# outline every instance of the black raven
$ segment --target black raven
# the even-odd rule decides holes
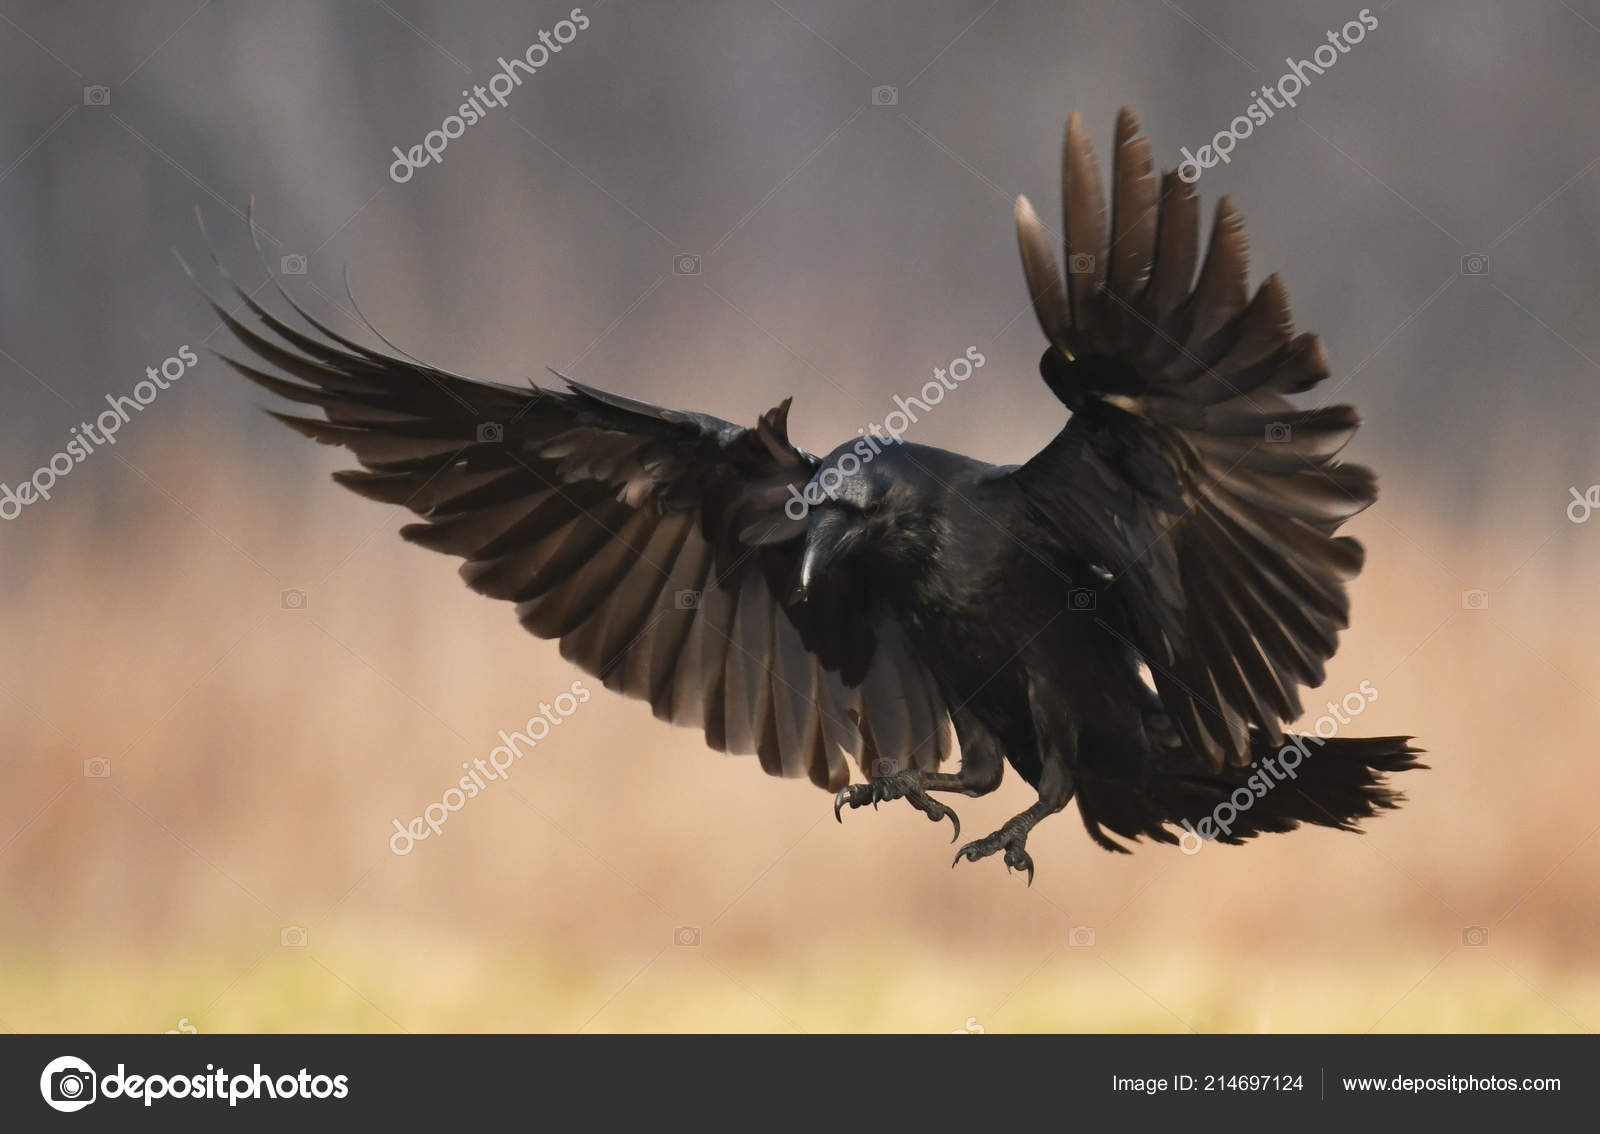
[[[217,268],[272,338],[212,304],[247,349],[288,378],[227,358],[242,375],[280,396],[321,410],[323,419],[273,415],[316,441],[348,447],[364,468],[334,474],[350,490],[418,513],[405,539],[461,558],[469,587],[515,604],[519,621],[609,688],[648,700],[656,717],[701,729],[713,749],[755,754],[768,774],[806,777],[836,794],[835,810],[902,798],[934,820],[957,819],[931,792],[991,793],[1008,762],[1038,793],[1037,803],[956,855],[973,861],[995,853],[1033,878],[1025,842],[1033,825],[1075,800],[1090,836],[1107,849],[1126,851],[1114,838],[1241,840],[1310,823],[1344,829],[1398,802],[1384,774],[1418,766],[1409,736],[1357,739],[1283,732],[1302,712],[1299,688],[1318,686],[1348,618],[1346,582],[1362,569],[1363,547],[1335,530],[1376,498],[1373,474],[1334,459],[1359,424],[1351,406],[1297,409],[1288,401],[1330,373],[1316,336],[1294,335],[1284,286],[1274,274],[1250,297],[1240,216],[1224,197],[1200,262],[1198,197],[1175,172],[1155,179],[1149,144],[1126,108],[1117,120],[1110,210],[1079,118],[1069,117],[1063,154],[1065,275],[1034,209],[1019,197],[1015,215],[1027,285],[1047,340],[1041,376],[1071,414],[1053,442],[1022,465],[998,467],[949,451],[880,438],[857,438],[819,459],[788,440],[786,400],[747,429],[704,414],[666,409],[564,380],[565,388],[517,387],[468,378],[342,337],[283,294],[308,329],[282,322]],[[850,784],[849,756],[866,780]],[[938,771],[959,750],[959,771]]]

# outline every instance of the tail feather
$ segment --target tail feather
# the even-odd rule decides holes
[[[1263,735],[1252,736],[1252,761],[1246,766],[1199,770],[1193,762],[1156,762],[1141,781],[1081,774],[1076,784],[1079,809],[1090,835],[1107,850],[1127,851],[1106,832],[1136,841],[1145,836],[1168,845],[1197,839],[1236,845],[1259,834],[1291,831],[1305,823],[1358,833],[1358,822],[1399,806],[1405,796],[1387,784],[1388,774],[1427,767],[1415,758],[1423,751],[1411,745],[1412,736],[1331,739],[1286,733],[1282,745],[1274,745]]]

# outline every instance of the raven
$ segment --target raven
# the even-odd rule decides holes
[[[1244,228],[1228,198],[1220,201],[1202,262],[1198,197],[1176,172],[1155,179],[1149,143],[1127,108],[1117,118],[1110,211],[1088,139],[1075,113],[1067,120],[1063,164],[1065,275],[1033,206],[1019,197],[1014,214],[1031,302],[1048,342],[1040,374],[1070,413],[1060,434],[1023,465],[1003,467],[900,439],[856,438],[821,459],[789,441],[786,400],[749,428],[604,392],[557,374],[565,388],[520,387],[473,379],[420,362],[369,326],[392,354],[335,333],[279,289],[306,327],[275,317],[214,263],[241,303],[270,335],[211,301],[223,323],[275,373],[223,356],[242,376],[323,417],[272,415],[318,442],[348,447],[363,468],[334,473],[340,485],[423,517],[400,531],[405,540],[461,557],[468,587],[514,604],[520,623],[613,690],[647,700],[657,718],[701,729],[712,749],[757,756],[766,773],[807,778],[835,794],[834,812],[901,798],[933,820],[960,821],[932,792],[991,793],[1009,763],[1039,798],[992,834],[962,846],[955,862],[995,855],[1034,878],[1026,843],[1031,828],[1075,799],[1088,833],[1107,850],[1128,851],[1114,838],[1235,842],[1308,823],[1344,829],[1399,802],[1385,774],[1419,766],[1409,737],[1351,738],[1284,732],[1302,713],[1300,688],[1319,686],[1349,615],[1346,584],[1364,565],[1362,545],[1334,532],[1377,497],[1373,473],[1335,458],[1359,425],[1353,407],[1296,408],[1289,400],[1330,374],[1317,337],[1294,334],[1284,285],[1274,274],[1249,296]]]

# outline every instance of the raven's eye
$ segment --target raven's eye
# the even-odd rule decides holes
[[[884,510],[887,502],[883,496],[870,496],[864,493],[838,497],[837,502],[845,511],[854,517],[862,519],[872,518]]]

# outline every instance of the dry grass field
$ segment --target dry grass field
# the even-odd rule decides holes
[[[392,819],[410,820],[454,782],[461,763],[484,753],[578,675],[495,604],[460,588],[448,560],[399,543],[395,515],[320,484],[339,457],[321,449],[307,455],[306,492],[263,491],[240,460],[196,428],[189,447],[116,469],[134,501],[115,511],[59,508],[33,535],[51,544],[2,598],[12,646],[0,661],[5,761],[0,767],[0,1024],[15,1030],[445,1030],[958,1030],[972,1023],[987,1030],[1591,1030],[1600,1019],[1600,978],[1592,964],[1600,873],[1593,683],[1595,614],[1545,545],[1563,519],[1558,503],[1491,547],[1453,544],[1435,517],[1384,504],[1358,523],[1374,564],[1325,690],[1334,696],[1370,680],[1378,693],[1359,730],[1416,732],[1433,768],[1405,778],[1411,801],[1358,837],[1317,830],[1192,855],[1149,845],[1126,857],[1094,849],[1070,812],[1036,834],[1037,884],[1030,890],[993,862],[950,869],[946,836],[908,809],[888,807],[833,823],[827,797],[806,784],[772,780],[601,688],[497,783],[403,857],[391,852]],[[1027,798],[1011,780],[998,795],[958,807],[969,831],[996,824]],[[1462,589],[1487,588],[1489,609],[1465,609]],[[283,590],[304,590],[304,608],[284,608]]]

